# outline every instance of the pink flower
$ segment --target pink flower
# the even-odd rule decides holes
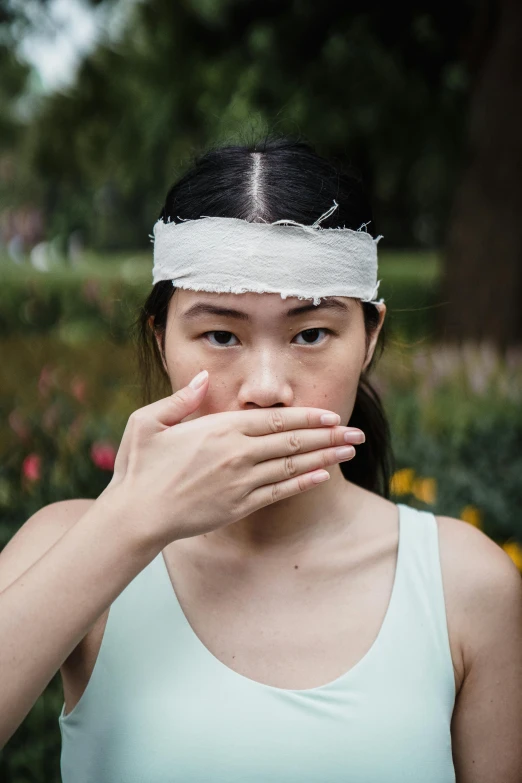
[[[25,478],[30,481],[35,481],[40,479],[41,475],[41,457],[35,453],[30,453],[24,460],[22,466],[22,473]]]
[[[112,444],[108,442],[98,441],[92,444],[90,453],[93,463],[102,470],[113,471],[116,457],[116,451]]]

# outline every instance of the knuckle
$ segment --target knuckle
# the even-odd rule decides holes
[[[222,467],[229,470],[236,471],[240,470],[244,465],[244,456],[241,452],[233,451],[223,455],[222,460]]]
[[[280,499],[282,493],[281,489],[278,484],[273,484],[271,490],[272,503]]]
[[[208,427],[205,428],[205,433],[208,433],[211,438],[214,439],[219,438],[223,443],[223,448],[227,442],[230,443],[230,439],[236,436],[236,431],[227,427],[225,422],[221,421],[222,422],[214,422],[212,428]]]
[[[245,503],[248,492],[248,488],[245,483],[242,476],[235,476],[234,478],[227,482],[227,490],[226,490],[229,500],[229,502],[234,514],[238,513]]]
[[[293,431],[289,432],[286,438],[287,446],[288,450],[292,453],[296,453],[301,450],[302,444],[300,437]]]
[[[175,395],[171,396],[170,399],[171,404],[177,407],[177,404],[180,400],[183,404],[193,400],[190,393],[185,386],[177,391]]]
[[[297,477],[298,486],[300,491],[303,491],[307,489],[307,482],[304,476],[301,476]]]
[[[297,469],[294,458],[292,456],[288,456],[284,458],[284,462],[285,472],[288,477],[292,477],[296,475]]]
[[[276,433],[284,431],[284,419],[280,412],[280,411],[274,409],[269,412],[268,417],[268,425],[272,432]]]
[[[250,506],[244,501],[242,502],[237,502],[233,505],[230,513],[230,517],[232,521],[237,521],[243,518],[249,514],[252,510]]]
[[[134,428],[140,429],[144,427],[147,421],[147,415],[144,411],[143,408],[139,408],[131,413],[129,417],[129,422],[132,426]]]

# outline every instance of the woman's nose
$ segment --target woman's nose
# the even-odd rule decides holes
[[[292,406],[294,397],[293,385],[288,373],[288,367],[281,366],[282,363],[265,355],[245,371],[239,390],[239,401],[242,406],[254,405],[259,407],[286,406]]]

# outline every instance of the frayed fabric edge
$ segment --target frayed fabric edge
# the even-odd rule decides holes
[[[365,234],[376,244],[383,238],[383,234],[373,238],[368,231],[367,227],[371,221],[365,222],[356,230],[337,227],[326,229],[322,228],[321,223],[333,214],[339,205],[334,198],[333,205],[312,224],[308,225],[300,223],[291,219],[283,219],[269,223],[257,223],[254,225],[270,225],[274,226],[283,225],[289,225],[301,228],[308,232],[316,233],[318,231],[347,231]],[[176,216],[180,222],[194,222],[201,219],[216,217],[201,215],[200,218],[192,219],[184,219],[179,216]],[[163,225],[177,225],[169,219],[165,223],[161,218],[156,222]],[[155,240],[154,234],[148,234],[153,244]],[[232,218],[222,218],[226,220]]]
[[[181,285],[172,279],[172,286],[196,292],[223,293],[243,294],[244,293],[279,293],[283,301],[289,297],[296,298],[300,300],[307,300],[312,299],[315,306],[319,305],[322,299],[326,299],[332,296],[337,296],[334,294],[323,296],[304,296],[288,291],[283,292],[267,290],[259,287],[254,290],[251,288],[247,288],[240,286],[225,286],[221,285],[217,286],[207,285],[203,287],[190,286]],[[374,304],[384,303],[385,299],[381,298],[380,300],[368,299],[360,300],[366,302]],[[376,287],[378,289],[380,280]]]

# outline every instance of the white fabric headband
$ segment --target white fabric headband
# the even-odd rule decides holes
[[[313,305],[319,305],[321,299],[330,296],[347,296],[374,303],[381,280],[377,281],[377,244],[382,235],[375,239],[367,232],[365,223],[357,230],[342,228],[322,229],[319,224],[334,212],[338,205],[334,199],[334,205],[309,227],[291,220],[280,220],[273,223],[248,222],[242,219],[204,216],[200,218],[184,220],[180,223],[157,221],[154,226],[152,239],[154,244],[153,285],[162,280],[171,280],[173,286],[196,291],[235,293],[280,293],[282,298],[313,299]]]

